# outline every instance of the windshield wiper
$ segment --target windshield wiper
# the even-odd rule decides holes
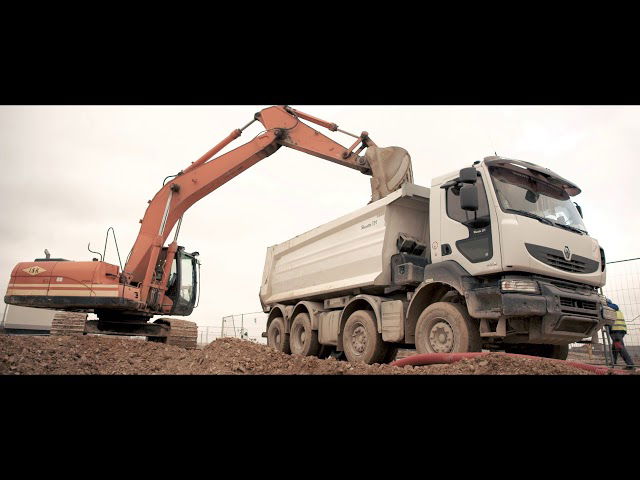
[[[553,226],[557,226],[571,231],[582,234],[587,234],[587,232],[583,230],[564,224],[558,223],[546,218],[537,215],[527,211],[514,209],[506,209],[505,211],[512,213],[516,213],[525,216],[536,219],[543,223]]]
[[[553,224],[559,227],[582,234],[586,234],[587,232],[579,228],[568,225],[555,222],[553,222]]]
[[[541,222],[549,225],[553,225],[552,221],[548,219],[524,210],[510,209],[506,209],[505,211],[518,214],[539,220]]]

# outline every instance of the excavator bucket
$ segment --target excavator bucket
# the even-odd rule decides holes
[[[405,183],[413,183],[412,163],[409,153],[404,149],[400,147],[385,147],[383,148],[371,146],[367,150],[364,156],[368,162],[372,173],[371,183],[372,195],[371,202],[378,200],[400,188]]]

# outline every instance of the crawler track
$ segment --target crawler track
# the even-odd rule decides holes
[[[170,332],[164,343],[171,345],[179,346],[184,348],[193,349],[197,348],[197,339],[198,331],[196,323],[184,320],[168,318],[160,318],[153,323],[162,323],[170,326]]]
[[[83,335],[85,328],[85,323],[88,315],[86,313],[64,312],[58,312],[54,315],[50,332],[50,335],[54,336]]]

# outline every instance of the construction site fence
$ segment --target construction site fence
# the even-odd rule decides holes
[[[266,344],[266,338],[262,338],[262,332],[265,332],[267,318],[268,314],[261,312],[253,312],[233,314],[222,317],[220,325],[202,325],[198,327],[198,345],[206,345],[219,338],[224,338],[228,337],[246,339],[258,343]]]
[[[628,345],[640,346],[640,257],[617,261],[607,262],[607,275],[606,284],[602,289],[603,293],[616,304],[617,304],[624,315],[627,328],[627,334],[624,338],[624,343]]]

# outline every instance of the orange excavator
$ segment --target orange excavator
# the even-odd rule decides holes
[[[243,127],[236,130],[184,170],[166,178],[162,187],[149,203],[136,240],[123,269],[95,258],[91,261],[71,261],[47,256],[31,262],[19,262],[13,269],[5,298],[7,304],[72,312],[54,322],[56,334],[70,333],[145,336],[150,340],[195,348],[197,338],[196,323],[168,318],[160,318],[151,323],[150,319],[157,315],[171,315],[186,316],[191,314],[198,298],[199,270],[198,252],[188,253],[177,241],[181,221],[186,210],[199,200],[253,165],[285,146],[352,168],[371,176],[372,201],[382,198],[406,182],[412,182],[411,160],[406,150],[399,147],[378,148],[365,131],[357,135],[340,130],[337,125],[317,118],[287,106],[273,106],[256,113],[253,120]],[[262,123],[266,129],[244,145],[217,157],[212,158],[255,121]],[[357,140],[347,149],[306,124],[303,120],[352,136]],[[165,247],[165,242],[175,226],[174,239]],[[95,313],[99,319],[87,321],[87,313]]]

